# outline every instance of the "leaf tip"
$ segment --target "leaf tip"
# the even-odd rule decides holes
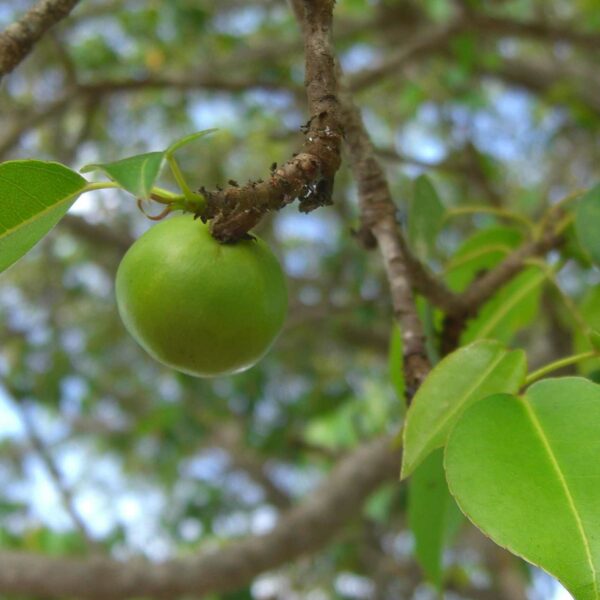
[[[415,464],[406,460],[406,454],[404,454],[402,459],[400,473],[400,481],[406,480],[413,472],[415,468]]]

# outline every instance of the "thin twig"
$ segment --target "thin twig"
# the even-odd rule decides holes
[[[564,237],[555,230],[556,222],[551,222],[537,239],[527,242],[507,256],[502,262],[479,278],[475,279],[460,298],[464,307],[471,315],[476,313],[482,305],[494,295],[498,289],[507,283],[520,272],[527,264],[527,260],[532,257],[542,255],[560,244]]]
[[[75,506],[74,496],[72,491],[66,483],[63,476],[48,449],[44,441],[38,431],[30,412],[30,406],[26,401],[13,393],[14,402],[21,421],[31,445],[42,462],[60,497],[63,505],[74,525],[85,541],[87,546],[92,550],[97,550],[97,545],[93,539],[84,520],[78,511]]]
[[[564,238],[560,230],[560,224],[556,222],[562,213],[557,210],[555,216],[547,220],[540,234],[533,240],[526,242],[507,256],[503,261],[480,277],[476,278],[464,292],[458,296],[458,302],[455,309],[447,312],[445,316],[441,338],[442,352],[446,353],[455,349],[459,342],[460,336],[468,321],[476,316],[482,307],[499,289],[510,281],[524,269],[532,257],[540,256],[561,244]]]
[[[396,208],[384,173],[375,155],[375,149],[364,126],[360,112],[348,91],[344,90],[342,94],[343,108],[347,147],[352,171],[357,181],[363,227],[360,234],[365,240],[372,236],[376,241],[382,256],[390,289],[395,319],[400,327],[403,342],[404,368],[408,401],[412,397],[429,372],[430,366],[425,347],[425,334],[417,312],[412,289],[412,281],[407,259],[407,247],[396,218]]]

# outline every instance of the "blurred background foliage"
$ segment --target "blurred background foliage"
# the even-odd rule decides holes
[[[128,195],[110,190],[83,196],[62,224],[0,280],[0,547],[56,554],[81,554],[98,545],[118,558],[142,554],[154,561],[270,529],[279,514],[315,489],[338,458],[370,435],[399,429],[403,408],[397,395],[399,362],[387,360],[393,321],[380,257],[361,248],[352,234],[358,223],[355,185],[345,165],[336,179],[335,205],[303,216],[291,206],[261,222],[259,234],[269,240],[287,270],[291,301],[289,319],[274,349],[256,368],[235,377],[203,381],[174,373],[152,361],[127,335],[116,313],[112,278],[128,244],[151,225]],[[447,209],[482,203],[515,211],[535,220],[551,203],[598,180],[600,160],[600,12],[596,0],[338,0],[334,33],[340,60],[386,168],[402,220],[406,218],[416,176],[427,172]],[[0,86],[0,160],[31,157],[62,161],[73,168],[166,147],[172,140],[199,129],[218,127],[220,131],[180,152],[182,165],[193,187],[221,185],[267,175],[270,163],[286,160],[301,142],[300,126],[306,121],[301,40],[292,12],[283,0],[87,0],[39,43],[30,57]],[[413,540],[407,524],[407,492],[393,481],[373,496],[362,513],[332,545],[318,554],[258,578],[250,588],[220,599],[436,598],[412,555]],[[560,294],[566,294],[589,322],[599,322],[598,274],[572,244],[553,286],[532,265],[514,285],[522,294],[504,290],[492,302],[512,308],[488,334],[526,349],[533,367],[584,345]],[[551,599],[558,590],[548,577],[526,568],[463,523],[444,559],[448,598]],[[526,227],[491,215],[466,215],[446,221],[428,262],[458,291],[527,235]],[[405,62],[394,60],[403,49],[437,28],[446,34]],[[0,27],[6,26],[31,5],[27,1],[0,0]],[[422,302],[435,354],[437,316]],[[447,28],[461,11],[471,16],[457,29]],[[462,340],[471,339],[484,322],[474,321]]]

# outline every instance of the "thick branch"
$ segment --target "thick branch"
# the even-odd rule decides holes
[[[43,35],[51,27],[67,16],[80,0],[41,0],[20,19],[5,29],[0,35],[0,77],[11,72],[29,53],[35,44]]]
[[[347,147],[352,170],[357,181],[363,226],[363,232],[374,237],[382,255],[390,289],[395,318],[400,327],[403,341],[405,379],[406,377],[408,397],[412,395],[426,377],[430,367],[425,348],[425,335],[417,313],[413,295],[411,278],[408,266],[406,245],[396,218],[396,208],[384,173],[375,156],[375,149],[365,128],[359,111],[348,91],[342,94]]]
[[[333,0],[305,0],[303,28],[306,65],[305,84],[311,118],[307,126],[305,141],[300,153],[279,168],[274,167],[268,181],[253,181],[242,187],[232,186],[224,190],[211,191],[202,190],[208,202],[207,209],[200,216],[205,220],[211,220],[213,236],[222,241],[234,241],[245,235],[269,210],[278,210],[298,197],[300,201],[300,210],[306,212],[330,203],[334,176],[339,167],[342,130],[340,122],[335,71],[335,60],[331,40]]]
[[[158,564],[136,561],[122,562],[100,558],[88,559],[58,558],[15,552],[0,552],[0,588],[5,593],[42,595],[47,598],[75,597],[92,600],[117,600],[136,597],[172,599],[184,595],[195,597],[236,589],[248,583],[261,572],[276,568],[305,554],[316,551],[330,541],[359,510],[367,497],[383,483],[396,477],[399,467],[399,453],[390,450],[391,440],[386,437],[368,443],[340,462],[323,483],[302,505],[286,514],[269,534],[247,538],[208,554]]]

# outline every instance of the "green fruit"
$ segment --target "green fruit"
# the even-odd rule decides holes
[[[268,350],[282,327],[287,309],[287,294],[284,276],[278,261],[265,243],[258,239],[243,240],[234,244],[220,244],[211,236],[207,226],[189,216],[178,216],[159,223],[139,238],[126,253],[118,269],[116,279],[116,296],[119,313],[129,333],[156,360],[182,372],[199,377],[209,377],[240,372],[254,365]]]

